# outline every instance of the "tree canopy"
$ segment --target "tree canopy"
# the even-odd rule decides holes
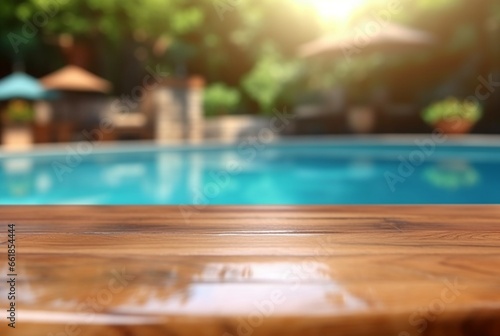
[[[380,67],[386,60],[385,55],[373,55],[356,59],[347,65],[341,59],[329,60],[301,59],[296,55],[299,46],[326,33],[334,33],[346,28],[335,22],[321,21],[311,7],[303,5],[297,0],[23,0],[16,2],[6,1],[0,2],[0,55],[1,75],[8,74],[13,63],[23,61],[30,73],[43,76],[68,62],[68,55],[86,60],[91,69],[114,82],[117,93],[128,91],[140,81],[147,65],[159,65],[175,76],[202,74],[209,85],[216,85],[211,97],[223,97],[226,93],[231,99],[221,99],[221,104],[229,105],[226,113],[264,112],[269,111],[278,104],[292,104],[304,92],[338,84],[356,83],[362,77]],[[473,2],[465,0],[372,0],[355,12],[347,23],[350,30],[360,22],[377,19],[390,3],[396,1],[402,10],[389,19],[431,32],[438,38],[439,47],[426,54],[399,57],[383,67],[390,75],[389,82],[412,76],[419,79],[410,84],[411,90],[422,91],[421,87],[431,85],[438,86],[442,80],[458,72],[476,57],[476,73],[483,74],[498,66],[499,52],[495,42],[499,35],[500,5],[492,0]],[[419,78],[417,74],[431,65],[442,64],[438,71]],[[60,51],[70,45],[82,47],[71,54]]]

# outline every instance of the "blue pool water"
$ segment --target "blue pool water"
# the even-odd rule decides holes
[[[234,146],[176,147],[140,147],[132,148],[120,145],[114,150],[92,149],[90,154],[76,155],[66,148],[55,152],[36,152],[29,155],[14,155],[0,154],[0,204],[270,204],[300,205],[304,204],[500,204],[500,146],[490,146],[437,144],[434,148],[422,148],[411,142],[406,145],[396,145],[389,142],[359,141],[308,140],[261,145],[244,143]]]

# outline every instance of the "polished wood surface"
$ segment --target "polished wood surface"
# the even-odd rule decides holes
[[[5,320],[7,268],[5,256],[0,262],[2,322],[0,326],[0,335],[45,336],[91,336],[208,335],[212,336],[303,335],[372,335],[376,336],[443,335],[468,335],[481,336],[500,335],[500,206],[383,206],[345,207],[339,206],[285,207],[14,207],[0,207],[0,254],[6,255],[7,223],[16,223],[18,315],[15,329],[8,328]]]

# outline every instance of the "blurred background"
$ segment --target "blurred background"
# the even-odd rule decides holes
[[[24,0],[0,2],[0,76],[1,140],[4,145],[23,145],[74,141],[153,140],[161,141],[219,139],[228,141],[258,133],[271,117],[290,114],[289,121],[275,132],[281,135],[363,134],[370,133],[428,133],[438,128],[448,133],[500,134],[500,2],[492,0],[350,0],[120,0]]]

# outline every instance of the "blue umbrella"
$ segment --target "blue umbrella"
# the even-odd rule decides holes
[[[16,72],[0,80],[0,100],[21,99],[34,100],[45,99],[47,92],[39,82],[38,80],[24,73],[20,72]]]

